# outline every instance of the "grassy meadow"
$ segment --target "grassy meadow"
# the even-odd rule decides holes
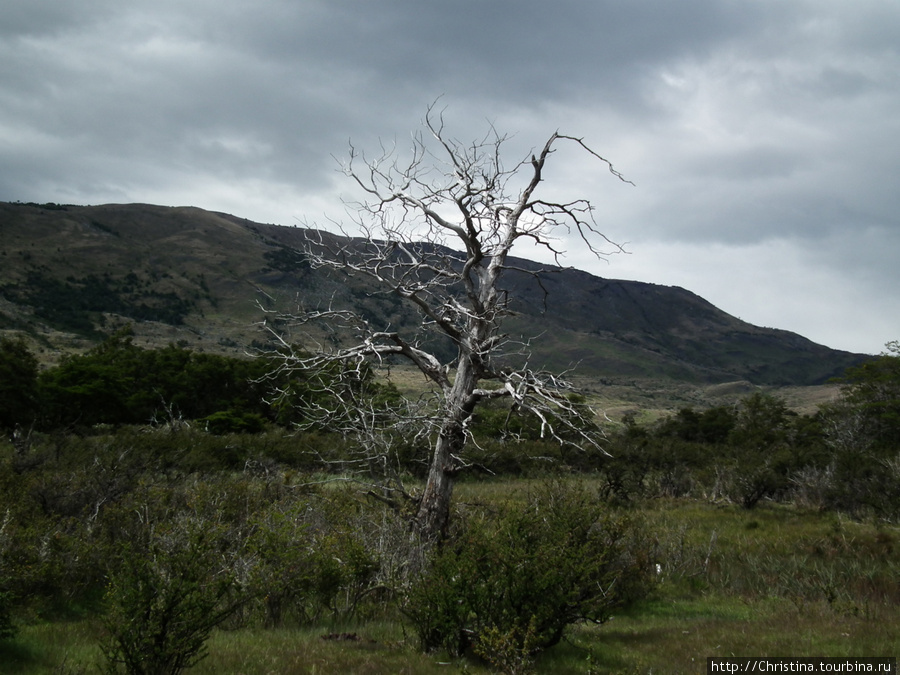
[[[900,650],[900,530],[895,526],[853,521],[836,514],[800,510],[788,505],[764,504],[752,510],[691,500],[655,499],[629,507],[625,516],[645,522],[658,560],[658,582],[650,596],[601,625],[573,625],[563,642],[538,657],[535,672],[560,673],[702,673],[708,656],[896,656]],[[248,626],[213,631],[208,644],[209,655],[190,672],[259,674],[278,673],[495,673],[488,664],[472,656],[453,658],[441,653],[423,654],[398,609],[389,605],[373,616],[275,628]],[[69,615],[33,620],[22,625],[17,639],[0,644],[0,673],[95,673],[103,662],[98,646],[102,629],[98,621],[73,609]],[[520,479],[460,483],[456,495],[458,507],[516,498],[531,480]]]
[[[411,528],[432,450],[429,438],[406,436],[385,420],[372,445],[325,425],[304,425],[302,402],[327,410],[318,381],[328,373],[301,373],[281,383],[292,396],[270,407],[259,390],[266,364],[191,352],[178,346],[146,351],[121,332],[102,345],[42,372],[23,342],[0,341],[2,437],[0,441],[0,673],[173,675],[189,668],[191,673],[700,673],[712,656],[891,657],[900,653],[900,349],[852,372],[845,385],[772,393],[742,382],[707,387],[597,384],[567,402],[588,412],[588,404],[608,412],[605,418],[580,417],[589,433],[604,433],[606,452],[576,441],[550,444],[536,420],[500,402],[486,401],[470,419],[465,471],[457,475],[450,526],[440,545],[427,549]],[[369,370],[357,385],[379,411],[423,391],[421,379],[398,369],[388,383]],[[151,670],[141,664],[162,654],[185,658]]]

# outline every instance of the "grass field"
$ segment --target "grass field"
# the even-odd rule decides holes
[[[700,673],[709,656],[896,656],[900,650],[900,531],[896,526],[855,522],[836,515],[802,511],[784,505],[764,504],[753,510],[689,501],[664,500],[643,503],[628,510],[627,516],[645,521],[658,557],[659,583],[652,595],[603,625],[579,625],[572,628],[564,641],[537,659],[537,673]],[[441,654],[421,654],[415,636],[396,610],[389,607],[383,616],[352,623],[271,629],[251,628],[215,631],[208,644],[209,656],[190,671],[197,674],[340,673],[488,673],[492,670],[476,659],[451,659]],[[0,673],[96,673],[103,662],[97,646],[101,627],[93,619],[77,618],[21,626],[16,640],[0,644]],[[513,498],[527,486],[528,480],[461,483],[455,495],[460,506]]]

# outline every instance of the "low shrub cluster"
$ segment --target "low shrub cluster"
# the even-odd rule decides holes
[[[213,436],[186,428],[173,431],[123,429],[97,436],[34,435],[27,449],[0,443],[0,629],[7,638],[13,634],[13,618],[20,622],[71,615],[94,617],[103,624],[102,647],[109,673],[176,673],[203,658],[207,638],[214,627],[300,627],[396,615],[401,606],[425,647],[477,654],[510,672],[559,640],[567,626],[582,621],[603,622],[612,610],[641,597],[649,588],[649,556],[637,527],[609,515],[597,494],[557,484],[495,508],[469,508],[457,518],[453,534],[440,548],[425,554],[411,533],[408,516],[350,486],[341,488],[330,475],[301,472],[264,454],[267,448],[281,454],[300,439],[284,436],[284,448],[265,436]],[[240,460],[217,463],[200,459],[243,441]]]
[[[697,410],[687,407],[655,425],[638,425],[628,416],[619,428],[607,431],[606,453],[579,445],[575,436],[562,445],[541,439],[540,421],[501,401],[490,401],[478,408],[468,429],[476,441],[466,450],[472,476],[543,476],[550,472],[598,473],[605,478],[605,497],[622,502],[649,496],[690,497],[738,503],[749,509],[765,500],[788,501],[815,508],[837,510],[859,517],[900,519],[900,350],[893,342],[885,354],[846,373],[841,399],[811,415],[797,415],[778,397],[756,392],[733,406]],[[304,411],[333,409],[328,386],[339,379],[339,372],[278,370],[270,359],[236,359],[193,352],[173,345],[156,351],[137,348],[126,329],[84,355],[67,357],[58,367],[39,372],[36,359],[21,342],[0,339],[0,426],[13,432],[17,444],[28,444],[27,430],[97,432],[97,425],[146,424],[173,427],[184,421],[217,436],[257,434],[276,426],[306,430],[296,444],[271,443],[265,454],[292,467],[337,472],[376,471],[419,477],[427,466],[428,448],[392,433],[377,415],[396,406],[400,398],[396,388],[376,382],[373,371],[364,369],[342,386],[356,387],[353,398],[371,405],[383,447],[376,454],[359,452],[358,439],[338,437],[325,419],[306,419]],[[225,443],[214,453],[199,453],[200,442],[192,440],[190,453],[183,445],[171,455],[189,455],[210,468],[237,468],[248,459],[246,440]],[[581,398],[569,401],[576,411],[586,406]]]
[[[608,434],[608,454],[544,442],[537,425],[495,402],[474,416],[470,430],[476,438],[468,457],[475,476],[590,476],[597,494],[558,481],[499,502],[461,507],[445,540],[428,550],[413,538],[409,517],[415,501],[403,486],[419,477],[429,451],[377,418],[399,396],[365,369],[351,385],[372,410],[381,455],[359,453],[359,440],[297,417],[296,401],[324,396],[329,372],[284,374],[278,406],[263,403],[262,380],[269,364],[198,355],[178,347],[142,351],[122,333],[86,354],[42,373],[23,343],[0,340],[0,424],[11,432],[0,444],[0,641],[14,637],[17,622],[74,613],[103,623],[102,647],[109,673],[177,673],[202,659],[207,638],[215,627],[319,625],[403,613],[424,649],[478,656],[505,673],[528,672],[538,654],[558,643],[572,624],[598,622],[649,594],[660,575],[680,573],[733,594],[776,593],[800,605],[821,602],[856,614],[897,601],[896,565],[880,553],[870,561],[834,554],[837,539],[790,556],[752,550],[726,565],[710,544],[689,554],[620,514],[616,507],[648,498],[692,498],[753,508],[764,502],[784,502],[888,522],[900,519],[900,348],[848,373],[841,399],[811,416],[794,414],[779,398],[759,392],[728,408],[686,409],[654,425],[640,426],[630,419]],[[662,547],[671,555],[660,566]],[[302,434],[284,429],[299,423]]]
[[[443,649],[455,656],[472,650],[506,672],[523,670],[535,655],[559,642],[570,625],[586,621],[603,624],[613,611],[644,597],[653,585],[649,538],[632,522],[612,517],[597,498],[588,491],[555,483],[498,506],[467,513],[457,524],[455,533],[440,546],[407,597],[405,609],[425,650]]]
[[[648,497],[684,497],[739,504],[750,510],[762,501],[793,503],[806,508],[837,511],[861,518],[871,516],[894,521],[900,517],[900,444],[879,434],[877,444],[864,434],[860,411],[848,398],[819,410],[815,415],[799,415],[788,409],[783,400],[769,394],[755,393],[731,408],[720,407],[701,411],[687,408],[653,426],[640,426],[627,417],[621,429],[609,433],[609,457],[600,458],[593,467],[604,480],[604,493],[609,499],[626,502]],[[900,410],[900,386],[894,405]]]
[[[203,645],[213,627],[306,625],[357,618],[384,611],[398,583],[398,558],[406,557],[410,546],[406,524],[380,502],[363,500],[355,490],[308,485],[300,475],[264,457],[242,463],[242,469],[187,473],[178,462],[168,461],[165,449],[149,452],[152,437],[161,446],[215,438],[186,429],[174,435],[165,431],[116,434],[101,438],[57,437],[58,444],[38,436],[24,455],[7,443],[0,447],[0,640],[12,636],[15,617],[19,622],[70,615],[104,618],[103,650],[112,673],[177,673],[203,656]]]

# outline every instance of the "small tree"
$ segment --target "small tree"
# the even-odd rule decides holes
[[[37,411],[37,393],[38,361],[22,339],[14,340],[3,337],[0,341],[0,429],[13,430],[18,425],[24,429],[33,424]]]
[[[503,287],[503,275],[517,267],[510,253],[523,239],[549,250],[558,261],[562,254],[555,241],[561,233],[573,234],[597,257],[619,249],[597,229],[588,200],[550,201],[538,196],[547,162],[559,144],[569,143],[604,164],[615,177],[624,180],[608,161],[595,152],[581,138],[553,133],[538,152],[506,169],[501,158],[505,138],[492,130],[484,139],[467,145],[451,139],[445,130],[442,116],[429,107],[423,130],[413,136],[411,158],[403,163],[392,149],[376,159],[368,159],[353,146],[343,172],[363,191],[364,200],[350,205],[358,236],[341,238],[310,230],[304,255],[313,267],[369,278],[384,292],[397,296],[417,309],[422,322],[407,334],[346,309],[318,308],[290,317],[302,323],[328,322],[331,330],[348,329],[354,339],[310,356],[293,351],[285,342],[283,369],[319,369],[338,362],[349,379],[357,376],[368,360],[399,357],[415,365],[434,387],[436,398],[424,412],[403,408],[404,417],[423,420],[433,448],[426,485],[418,501],[417,528],[427,541],[438,539],[447,526],[454,478],[465,464],[461,458],[472,414],[479,402],[500,397],[510,398],[513,406],[539,418],[542,436],[561,440],[571,432],[590,445],[598,448],[596,436],[582,422],[581,411],[567,396],[572,384],[552,374],[531,369],[524,358],[515,366],[496,358],[509,348],[499,328],[508,312],[509,298]],[[339,407],[364,428],[371,428],[372,414],[362,414],[358,400],[349,400]],[[442,359],[433,334],[452,344],[451,356]]]
[[[830,468],[832,477],[829,498],[831,505],[858,515],[870,511],[891,519],[900,518],[900,416],[900,341],[890,341],[882,354],[858,366],[849,368],[842,379],[841,399],[823,408],[822,413],[826,441],[834,452],[833,462]]]

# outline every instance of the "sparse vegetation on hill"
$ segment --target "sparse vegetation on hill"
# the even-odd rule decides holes
[[[136,343],[157,348],[179,340],[209,352],[236,354],[263,336],[256,325],[264,316],[257,302],[271,310],[293,311],[299,299],[307,308],[346,307],[400,328],[419,322],[419,315],[396,304],[394,297],[378,294],[360,278],[342,281],[310,267],[302,251],[307,231],[300,228],[266,225],[194,208],[173,208],[145,205],[55,206],[0,203],[0,330],[13,331],[45,350],[40,360],[53,361],[81,337],[94,344],[123,324],[134,323]],[[534,365],[560,371],[577,365],[581,377],[659,379],[698,383],[745,380],[757,385],[804,385],[820,383],[861,361],[861,356],[828,349],[791,333],[752,326],[726,314],[684,289],[600,278],[571,269],[531,276],[537,265],[518,259],[514,264],[530,273],[510,273],[502,285],[514,300],[504,329],[515,338],[531,341]]]
[[[132,271],[119,280],[108,275],[98,276],[92,274],[79,279],[70,276],[63,282],[37,270],[29,270],[24,282],[6,287],[5,292],[8,298],[16,303],[33,307],[35,315],[57,329],[94,337],[100,335],[98,329],[104,326],[107,313],[139,321],[154,321],[177,326],[183,324],[185,318],[196,305],[195,301],[183,298],[173,292],[164,292],[152,288],[150,280],[141,280]]]

